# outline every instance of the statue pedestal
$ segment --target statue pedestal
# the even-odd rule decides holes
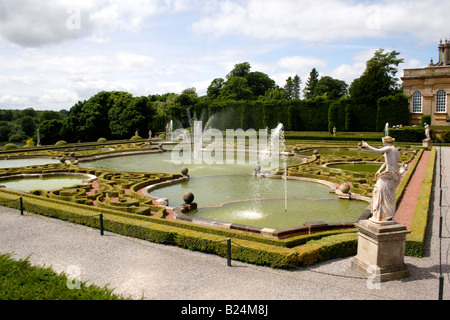
[[[432,147],[433,145],[433,140],[429,139],[424,139],[423,142],[423,147]]]
[[[382,222],[376,222],[369,220],[362,220],[355,225],[358,229],[358,250],[357,255],[352,259],[351,264],[353,269],[368,278],[373,276],[381,282],[401,278],[409,277],[409,271],[404,262],[404,256],[406,236],[412,231],[407,230],[406,226],[399,224],[394,221]]]

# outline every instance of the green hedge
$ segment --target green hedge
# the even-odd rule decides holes
[[[390,129],[389,132],[391,137],[395,138],[396,143],[397,142],[422,142],[423,139],[425,139],[425,130],[422,128],[417,128],[407,127],[409,128],[394,129]]]
[[[380,98],[378,101],[377,120],[377,131],[381,132],[384,128],[386,123],[388,123],[392,126],[393,125],[409,125],[409,106],[408,97],[402,93],[394,95]]]

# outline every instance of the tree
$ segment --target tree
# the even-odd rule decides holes
[[[359,104],[364,104],[375,107],[379,98],[398,93],[400,87],[396,75],[398,71],[398,65],[405,60],[396,58],[400,54],[395,51],[384,53],[384,49],[377,50],[372,58],[366,62],[366,68],[361,77],[354,80],[350,86],[349,91],[351,97]]]
[[[215,78],[207,89],[207,97],[211,99],[215,99],[220,95],[220,91],[224,85],[224,79],[222,78]]]
[[[61,135],[60,131],[61,131],[63,125],[63,121],[61,120],[56,119],[53,119],[49,120],[45,120],[40,124],[39,131],[39,135],[41,144],[46,145],[52,145],[56,143],[57,141],[61,140]]]
[[[63,115],[62,113],[54,111],[48,110],[47,110],[40,113],[39,118],[40,122],[42,122],[46,120],[50,120],[54,119],[58,120],[62,120],[64,116]]]
[[[295,99],[300,99],[300,86],[302,81],[298,75],[295,75],[293,79],[293,87],[292,98]]]
[[[189,107],[195,105],[198,100],[198,95],[195,88],[188,88],[183,91],[181,95],[180,95],[176,97],[175,102],[182,106],[187,107]]]
[[[225,84],[221,90],[221,94],[220,94],[219,98],[227,100],[229,99],[234,100],[249,100],[253,98],[253,93],[249,86],[246,77],[234,76],[226,80]]]
[[[313,97],[320,96],[325,96],[331,100],[337,100],[346,95],[348,91],[348,85],[344,81],[340,80],[327,76],[323,76],[317,83],[313,93]]]
[[[315,68],[313,68],[305,85],[305,87],[303,91],[305,99],[309,99],[314,97],[314,92],[316,87],[319,80],[319,74]]]
[[[284,88],[286,99],[300,99],[300,90],[301,80],[299,76],[295,74],[294,78],[290,77],[286,78],[286,83]]]
[[[286,85],[285,83],[284,90],[286,99],[293,99],[294,84],[291,76],[286,79]]]
[[[284,100],[286,99],[286,95],[284,90],[280,88],[271,88],[266,91],[264,97],[260,97],[259,99],[266,100]]]
[[[274,80],[270,79],[270,78],[267,74],[257,71],[253,72],[249,72],[245,77],[247,79],[248,85],[250,89],[255,97],[259,96],[263,96],[267,90],[272,89],[276,87],[276,84]]]
[[[35,130],[36,130],[36,125],[33,118],[32,117],[28,115],[21,118],[20,122],[22,130],[25,134],[25,135],[29,136],[29,137],[33,135]]]
[[[248,62],[244,62],[235,65],[232,71],[226,76],[227,80],[234,77],[246,77],[247,75],[250,71],[251,67],[249,63]]]

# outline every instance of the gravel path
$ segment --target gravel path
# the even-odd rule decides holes
[[[306,299],[331,300],[375,300],[379,299],[424,300],[434,300],[438,299],[440,251],[442,254],[442,270],[445,278],[444,299],[450,299],[450,285],[448,257],[450,241],[450,219],[445,211],[449,207],[443,208],[444,224],[443,238],[439,243],[439,188],[436,188],[424,258],[404,258],[411,272],[410,278],[381,283],[379,289],[351,269],[350,258],[333,260],[307,268],[293,271],[278,270],[232,261],[232,267],[228,267],[225,258],[170,246],[155,244],[106,232],[104,236],[100,236],[98,230],[28,213],[21,216],[17,210],[0,207],[0,253],[14,253],[13,258],[22,259],[30,256],[30,262],[37,265],[51,266],[56,272],[68,272],[68,270],[80,270],[80,280],[101,286],[108,285],[117,293],[137,299],[160,300],[267,300],[302,300]],[[443,148],[443,164],[450,159],[450,148]],[[447,207],[450,199],[450,192],[445,188],[444,197]],[[443,172],[444,176],[443,181],[448,181],[450,171],[448,167]]]

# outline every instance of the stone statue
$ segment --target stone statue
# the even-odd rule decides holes
[[[336,136],[336,131],[337,131],[336,127],[333,127],[333,136]]]
[[[430,129],[428,124],[426,122],[424,126],[425,128],[425,132],[426,138],[427,140],[431,140],[430,133]]]
[[[401,176],[399,170],[399,153],[397,149],[393,144],[395,139],[389,136],[382,137],[383,144],[383,148],[379,149],[370,146],[366,142],[362,141],[362,146],[367,148],[371,151],[375,153],[384,155],[385,161],[376,174],[377,181],[374,187],[371,205],[371,209],[372,217],[369,219],[374,222],[382,223],[383,222],[392,221],[395,215],[396,207],[395,191],[400,182]]]

